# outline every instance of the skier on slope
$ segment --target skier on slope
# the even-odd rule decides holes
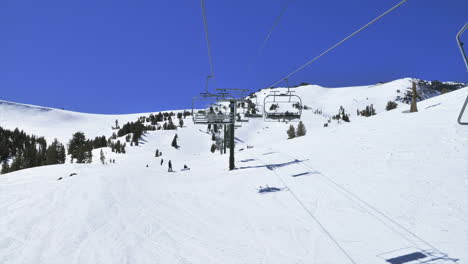
[[[173,171],[172,167],[172,163],[170,159],[169,161],[168,164],[168,172],[172,172]]]
[[[164,161],[161,157],[161,160],[160,165],[162,166]]]

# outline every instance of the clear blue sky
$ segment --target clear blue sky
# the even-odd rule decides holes
[[[117,0],[1,0],[0,5],[0,99],[92,113],[132,113],[171,109],[190,108],[191,98],[204,89],[204,79],[209,73],[209,68],[199,1]],[[207,14],[212,45],[217,86],[224,88],[246,88],[254,90],[268,86],[400,1],[398,0],[330,0],[324,1],[292,0],[261,55],[257,57],[258,49],[275,19],[287,0],[206,0]],[[331,87],[368,84],[406,77],[413,77],[431,80],[468,81],[468,77],[455,41],[456,33],[468,19],[468,0],[410,0],[404,5],[293,77],[291,83],[307,82]]]

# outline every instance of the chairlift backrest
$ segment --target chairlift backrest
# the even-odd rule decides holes
[[[302,102],[301,98],[297,95],[292,94],[295,91],[291,91],[288,84],[288,91],[279,94],[278,95],[279,91],[272,91],[264,98],[263,111],[265,121],[299,121],[301,117],[302,113]]]

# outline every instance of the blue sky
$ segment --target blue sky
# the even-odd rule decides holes
[[[199,1],[115,0],[86,0],[74,1],[52,0],[1,0],[0,8],[0,99],[85,112],[108,114],[146,112],[169,109],[190,108],[191,98],[204,89],[205,76],[209,74],[209,68]],[[205,0],[212,48],[217,88],[244,88],[256,90],[270,85],[399,2],[392,0],[329,0],[325,1],[291,0],[286,11],[260,56],[258,50],[269,29],[287,1],[283,0]],[[413,77],[431,80],[468,81],[468,77],[455,40],[456,33],[468,19],[468,0],[410,0],[404,5],[358,35],[297,74],[289,80],[292,84],[307,82],[331,87],[369,84],[406,77]]]

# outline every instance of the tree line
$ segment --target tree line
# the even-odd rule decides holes
[[[64,145],[59,142],[55,139],[50,146],[47,145],[47,141],[42,137],[27,134],[17,128],[13,131],[0,127],[0,162],[2,163],[1,174],[3,174],[23,169],[46,165],[60,164],[65,162],[66,156]]]

